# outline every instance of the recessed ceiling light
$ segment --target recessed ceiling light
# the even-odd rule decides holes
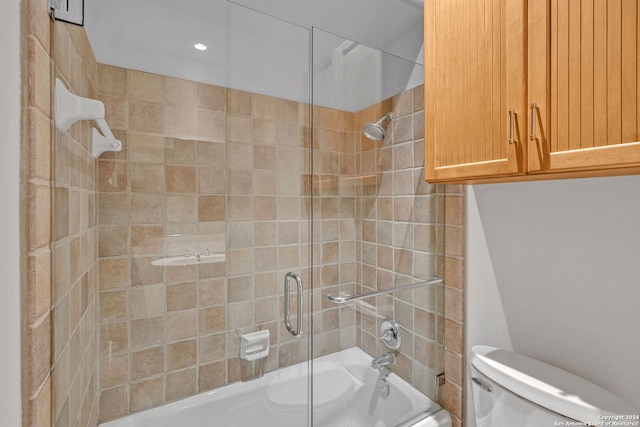
[[[196,43],[195,45],[194,43],[194,48],[198,50],[203,51],[207,50],[207,46],[205,44],[201,43]]]

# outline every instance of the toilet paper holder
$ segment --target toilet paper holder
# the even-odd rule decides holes
[[[269,347],[270,335],[269,330],[262,330],[246,334],[240,335],[240,356],[241,360],[254,361],[267,357],[269,353]]]

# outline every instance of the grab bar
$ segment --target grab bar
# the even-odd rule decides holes
[[[434,276],[431,280],[419,282],[383,290],[361,295],[344,297],[335,297],[331,294],[327,295],[327,299],[335,303],[340,304],[352,302],[367,298],[413,289],[419,287],[432,285],[439,284],[443,283],[443,279],[438,276]]]
[[[301,336],[303,327],[303,320],[302,297],[303,292],[302,279],[297,273],[290,272],[285,275],[284,292],[284,320],[287,330],[295,337]],[[290,281],[293,277],[297,284],[297,329],[294,330],[291,325],[290,312]]]

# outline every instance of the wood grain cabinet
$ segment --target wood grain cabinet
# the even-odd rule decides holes
[[[431,182],[485,182],[640,173],[640,34],[639,30],[640,8],[636,0],[425,0],[425,178]]]

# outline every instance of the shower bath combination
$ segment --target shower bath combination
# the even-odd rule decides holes
[[[380,141],[384,139],[386,135],[386,132],[383,126],[386,122],[390,122],[392,119],[392,113],[387,113],[375,123],[369,123],[364,125],[362,131],[365,136],[370,139],[376,141]]]

